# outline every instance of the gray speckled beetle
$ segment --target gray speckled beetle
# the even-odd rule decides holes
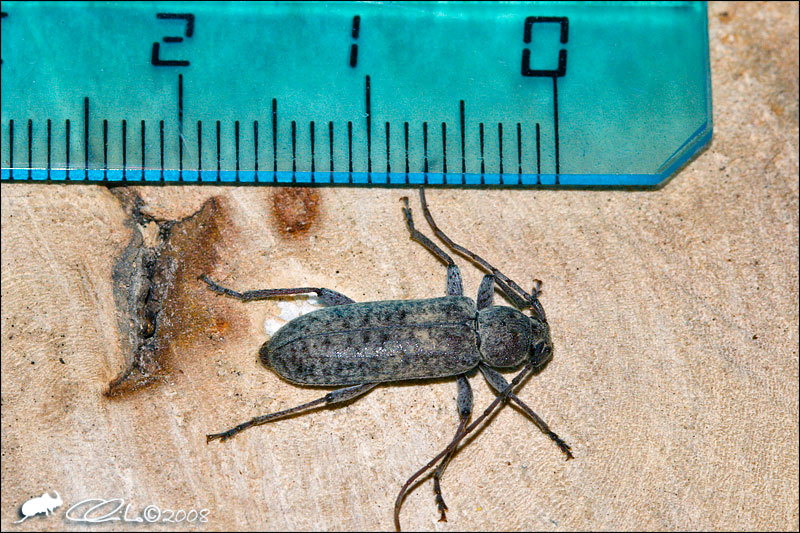
[[[447,265],[446,296],[432,299],[356,303],[346,296],[330,289],[310,287],[256,290],[240,293],[223,287],[204,276],[200,277],[214,291],[246,301],[296,294],[315,293],[328,307],[298,317],[281,328],[260,348],[260,362],[291,382],[307,385],[344,386],[320,398],[290,409],[257,417],[221,433],[208,435],[207,440],[225,440],[246,429],[313,407],[347,401],[366,393],[381,383],[415,379],[428,379],[457,376],[458,392],[457,403],[460,421],[454,438],[444,450],[406,482],[395,503],[395,525],[399,531],[399,507],[409,486],[423,473],[442,460],[434,475],[434,491],[442,522],[446,520],[446,505],[441,494],[440,480],[459,442],[479,424],[502,402],[513,401],[557,444],[568,459],[573,457],[569,446],[548,428],[545,422],[511,391],[526,374],[545,365],[553,355],[548,323],[538,298],[541,282],[536,280],[531,294],[525,293],[518,285],[477,255],[451,241],[436,225],[427,206],[424,190],[420,188],[420,199],[424,215],[437,236],[451,248],[490,272],[482,279],[476,301],[464,296],[460,272],[450,256],[424,235],[415,229],[407,198],[403,209],[411,236]],[[472,410],[472,390],[466,375],[478,367],[498,396],[479,418],[467,427]],[[518,309],[531,308],[532,317],[510,307],[492,305],[495,282]],[[494,368],[511,368],[527,363],[510,384]]]

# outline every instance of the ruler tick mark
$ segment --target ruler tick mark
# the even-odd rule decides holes
[[[32,179],[32,121],[30,118],[27,125],[28,127],[28,180]]]
[[[447,149],[446,140],[446,123],[442,122],[441,127],[442,140],[443,162],[443,173],[446,174],[447,172],[447,154],[446,147]]]
[[[329,121],[329,154],[330,158],[329,165],[329,177],[331,182],[333,182],[334,160],[334,126],[332,121]]]
[[[164,179],[164,121],[160,119],[159,124],[159,128],[160,150],[160,178],[163,183]]]
[[[309,125],[310,133],[310,138],[311,160],[311,182],[315,184],[315,122],[311,121]]]
[[[84,176],[88,181],[89,148],[89,98],[85,96],[84,101]]]
[[[179,137],[178,141],[179,153],[179,181],[183,181],[183,146],[184,142],[183,123],[183,78],[182,74],[178,74],[178,121]]]
[[[521,184],[522,166],[522,152],[521,129],[521,123],[517,122],[517,151],[518,173],[518,180]]]
[[[485,183],[485,169],[484,146],[484,125],[481,121],[479,124],[479,130],[480,152],[480,159],[481,163],[480,168],[481,179],[480,183],[483,184]]]
[[[200,174],[202,170],[202,121],[198,120],[197,123],[197,134],[198,150],[197,154],[198,178],[200,181]]]
[[[221,124],[219,120],[216,120],[216,149],[217,171],[217,182],[221,181],[221,162],[220,164],[221,156]]]
[[[462,184],[465,184],[466,163],[465,162],[465,105],[464,100],[460,100],[459,106],[460,110],[460,129],[461,163]]]
[[[272,101],[272,112],[273,154],[273,182],[277,181],[276,172],[277,174],[277,99],[273,98]]]
[[[292,151],[292,183],[296,183],[296,121],[291,121],[291,129]]]
[[[424,181],[427,185],[428,177],[429,166],[428,159],[428,126],[427,122],[423,122],[423,142],[424,164]]]
[[[103,144],[104,176],[104,180],[108,179],[107,173],[108,169],[108,120],[104,118],[103,123]],[[49,122],[48,120],[48,153],[49,151]]]
[[[122,171],[123,181],[127,180],[126,179],[127,152],[127,125],[126,120],[122,120]],[[163,147],[162,152],[163,154]]]
[[[239,134],[239,121],[235,121],[234,125],[235,147],[235,181],[239,182],[240,159],[239,158],[240,139]]]
[[[254,170],[256,174],[255,180],[258,181],[257,177],[259,168],[258,167],[258,122],[257,120],[253,122],[254,147]]]
[[[51,174],[50,175],[51,168],[51,137],[52,127],[51,129],[52,124],[51,119],[47,119],[47,177],[49,181]]]
[[[540,148],[540,126],[538,121],[535,126],[536,136],[536,151],[537,173],[537,184],[541,184],[541,171]]]
[[[65,125],[65,144],[66,166],[65,164],[67,178],[69,179],[70,155],[70,120],[66,118]]]
[[[390,156],[390,123],[386,121],[385,125],[386,143],[386,162],[387,184],[389,181],[389,174],[391,173]]]
[[[141,140],[140,138],[141,146],[141,180],[144,181],[145,179],[146,157],[146,137],[145,120],[140,120],[140,130]]]
[[[122,120],[122,170],[123,180],[126,180],[127,150],[127,125],[126,120]]]
[[[560,164],[559,155],[559,128],[558,105],[557,78],[554,74],[553,79],[553,101],[555,148],[555,183],[559,185]],[[562,43],[564,41],[565,30],[563,25],[562,28]]]
[[[410,171],[409,162],[409,122],[404,122],[404,137],[405,159],[405,181],[407,185],[409,182],[409,169]]]
[[[366,116],[367,138],[367,159],[368,183],[371,183],[372,162],[371,161],[371,89],[370,76],[366,76],[365,81],[366,103]]]
[[[348,182],[353,184],[353,177],[352,175],[353,171],[352,148],[352,122],[349,120],[347,124],[348,132]]]
[[[498,138],[499,160],[499,172],[501,175],[504,173],[503,158],[503,130],[502,123],[498,123]]]
[[[13,178],[14,161],[13,157],[14,141],[14,123],[13,119],[9,121],[9,164],[10,172]]]

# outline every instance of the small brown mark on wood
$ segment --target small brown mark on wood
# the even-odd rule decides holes
[[[293,239],[307,234],[319,215],[320,199],[319,192],[315,188],[295,187],[281,187],[273,190],[271,197],[273,224],[278,234],[285,239]]]

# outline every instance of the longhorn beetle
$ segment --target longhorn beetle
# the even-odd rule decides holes
[[[434,493],[442,521],[446,521],[446,505],[441,493],[440,480],[459,443],[502,403],[511,400],[529,416],[537,427],[555,442],[569,460],[573,457],[570,446],[554,433],[536,413],[514,394],[513,390],[527,374],[544,366],[553,356],[548,322],[539,300],[541,282],[537,279],[530,294],[483,259],[449,239],[436,225],[427,205],[424,190],[420,187],[420,199],[423,212],[435,235],[449,247],[488,271],[480,284],[476,302],[464,296],[460,271],[450,256],[415,228],[407,197],[402,198],[404,215],[411,237],[447,265],[446,296],[432,299],[380,301],[359,303],[338,292],[325,288],[308,287],[254,290],[240,293],[221,286],[204,275],[200,277],[215,292],[246,301],[296,294],[314,293],[328,306],[291,320],[263,344],[259,352],[261,363],[292,383],[340,388],[313,401],[285,410],[256,417],[223,432],[207,435],[207,442],[217,439],[223,441],[248,428],[314,407],[348,401],[365,394],[381,383],[415,379],[457,377],[457,407],[460,420],[454,438],[447,447],[405,483],[396,500],[394,513],[395,527],[400,530],[399,509],[407,490],[417,478],[441,460],[434,474]],[[468,425],[472,410],[472,390],[466,375],[477,367],[498,396],[478,418]],[[517,308],[493,305],[495,283]],[[524,363],[524,367],[510,384],[494,368],[518,367]],[[522,313],[523,309],[530,309],[531,316]]]

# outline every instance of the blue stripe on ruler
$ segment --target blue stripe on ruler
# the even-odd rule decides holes
[[[421,185],[442,185],[444,175],[440,173],[420,173],[388,173],[374,172],[370,183],[367,173],[355,173],[319,171],[312,177],[311,172],[295,172],[287,171],[272,172],[268,171],[240,171],[238,180],[235,171],[220,171],[218,180],[217,171],[183,171],[183,181],[179,170],[164,170],[162,183],[214,184],[239,184],[246,185],[269,184],[342,184]],[[592,186],[654,186],[667,177],[661,174],[642,174],[614,175],[559,174],[560,185],[581,187]],[[490,174],[468,173],[463,176],[465,186],[495,185],[508,186],[551,186],[556,184],[556,174],[504,174]],[[17,181],[85,182],[84,169],[53,169],[49,171],[45,169],[3,168],[0,172],[0,179]],[[162,182],[161,170],[128,169],[124,181],[122,169],[88,169],[88,182],[129,183],[157,183]],[[446,174],[447,184],[462,184],[462,175],[458,173]]]

